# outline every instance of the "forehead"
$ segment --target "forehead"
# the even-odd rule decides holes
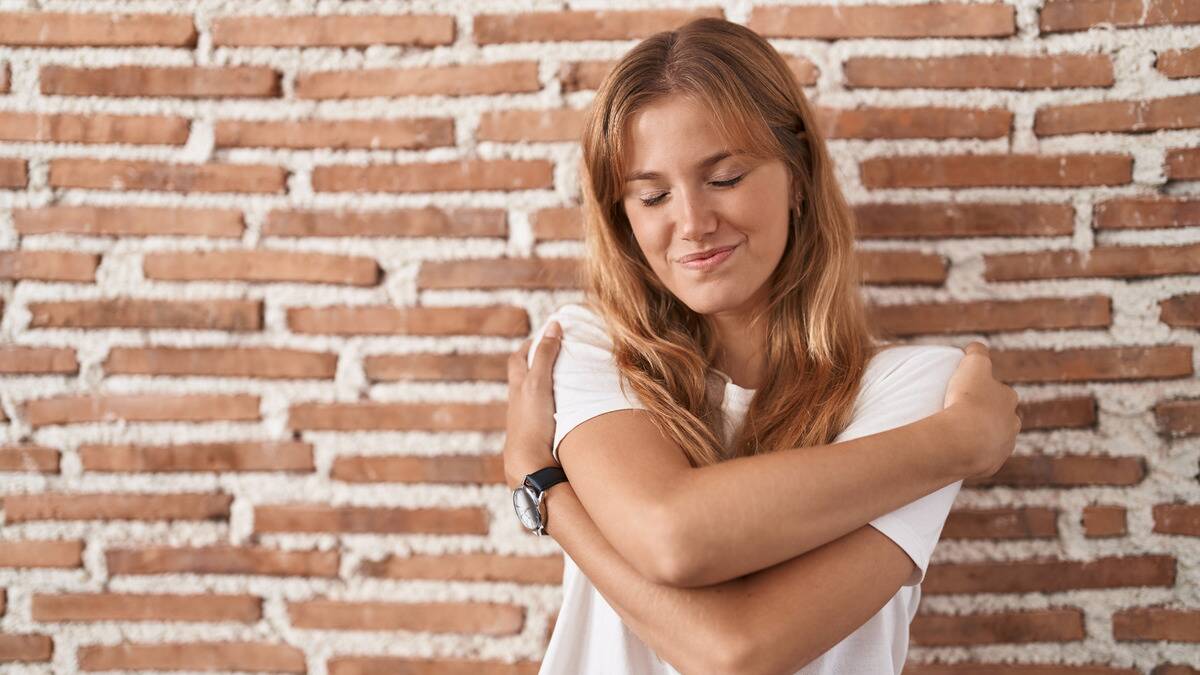
[[[670,95],[647,105],[632,116],[625,133],[624,162],[628,174],[640,171],[658,171],[687,168],[703,159],[723,150],[732,151],[730,144],[721,131],[710,109],[689,97],[681,95]]]

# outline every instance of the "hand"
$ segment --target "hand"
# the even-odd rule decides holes
[[[945,401],[945,416],[951,426],[952,438],[957,439],[953,444],[956,448],[957,464],[964,468],[959,472],[966,478],[990,476],[1000,469],[1012,453],[1022,423],[1016,412],[1018,397],[1014,389],[993,377],[989,349],[982,343],[977,341],[969,344],[964,350],[966,354],[949,380]]]
[[[506,481],[511,490],[522,484],[526,475],[547,466],[557,465],[551,452],[555,429],[553,387],[553,366],[561,346],[561,328],[557,322],[552,322],[540,342],[531,368],[526,367],[532,339],[528,339],[508,358],[508,400],[505,444],[503,453]]]

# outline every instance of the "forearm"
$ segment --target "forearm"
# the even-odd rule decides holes
[[[701,588],[679,588],[650,582],[629,565],[602,535],[570,487],[566,484],[548,491],[546,498],[550,521],[547,529],[626,623],[658,655],[684,673],[771,673],[798,669],[862,625],[890,599],[911,572],[912,562],[882,535],[868,526],[806,555],[744,577]]]
[[[678,555],[683,570],[673,582],[683,586],[702,586],[728,580],[789,560],[854,531],[878,517],[963,478],[960,469],[945,459],[952,454],[944,420],[934,415],[894,429],[832,445],[792,449],[739,458],[687,471],[668,494],[665,510],[671,547]]]

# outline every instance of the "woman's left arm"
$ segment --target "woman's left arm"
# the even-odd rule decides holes
[[[636,571],[603,536],[567,482],[546,491],[547,532],[552,535],[624,621],[658,655],[684,673],[765,673],[792,672],[821,654],[862,625],[893,596],[915,568],[913,562],[895,543],[869,525],[798,557],[742,577],[704,587],[680,588],[652,582]],[[558,349],[559,339],[542,340],[531,369],[526,369],[528,342],[509,361],[508,433],[504,452],[506,476],[510,489],[519,485],[526,474],[554,463],[549,450],[553,434],[553,398],[551,368]]]

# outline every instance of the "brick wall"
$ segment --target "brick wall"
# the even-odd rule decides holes
[[[772,37],[816,103],[860,224],[869,295],[879,324],[906,341],[959,344],[984,335],[994,348],[996,369],[1022,393],[1026,426],[1015,457],[994,477],[965,488],[946,527],[913,632],[913,674],[1200,673],[1200,380],[1200,3],[1195,0],[1043,0],[874,6],[672,2],[665,10],[640,1],[603,15],[554,3],[414,2],[45,2],[0,2],[0,499],[0,659],[31,673],[181,668],[323,673],[535,673],[558,605],[561,559],[553,542],[520,532],[501,475],[505,356],[558,304],[577,299],[576,132],[599,77],[637,38],[700,14],[721,14]]]

